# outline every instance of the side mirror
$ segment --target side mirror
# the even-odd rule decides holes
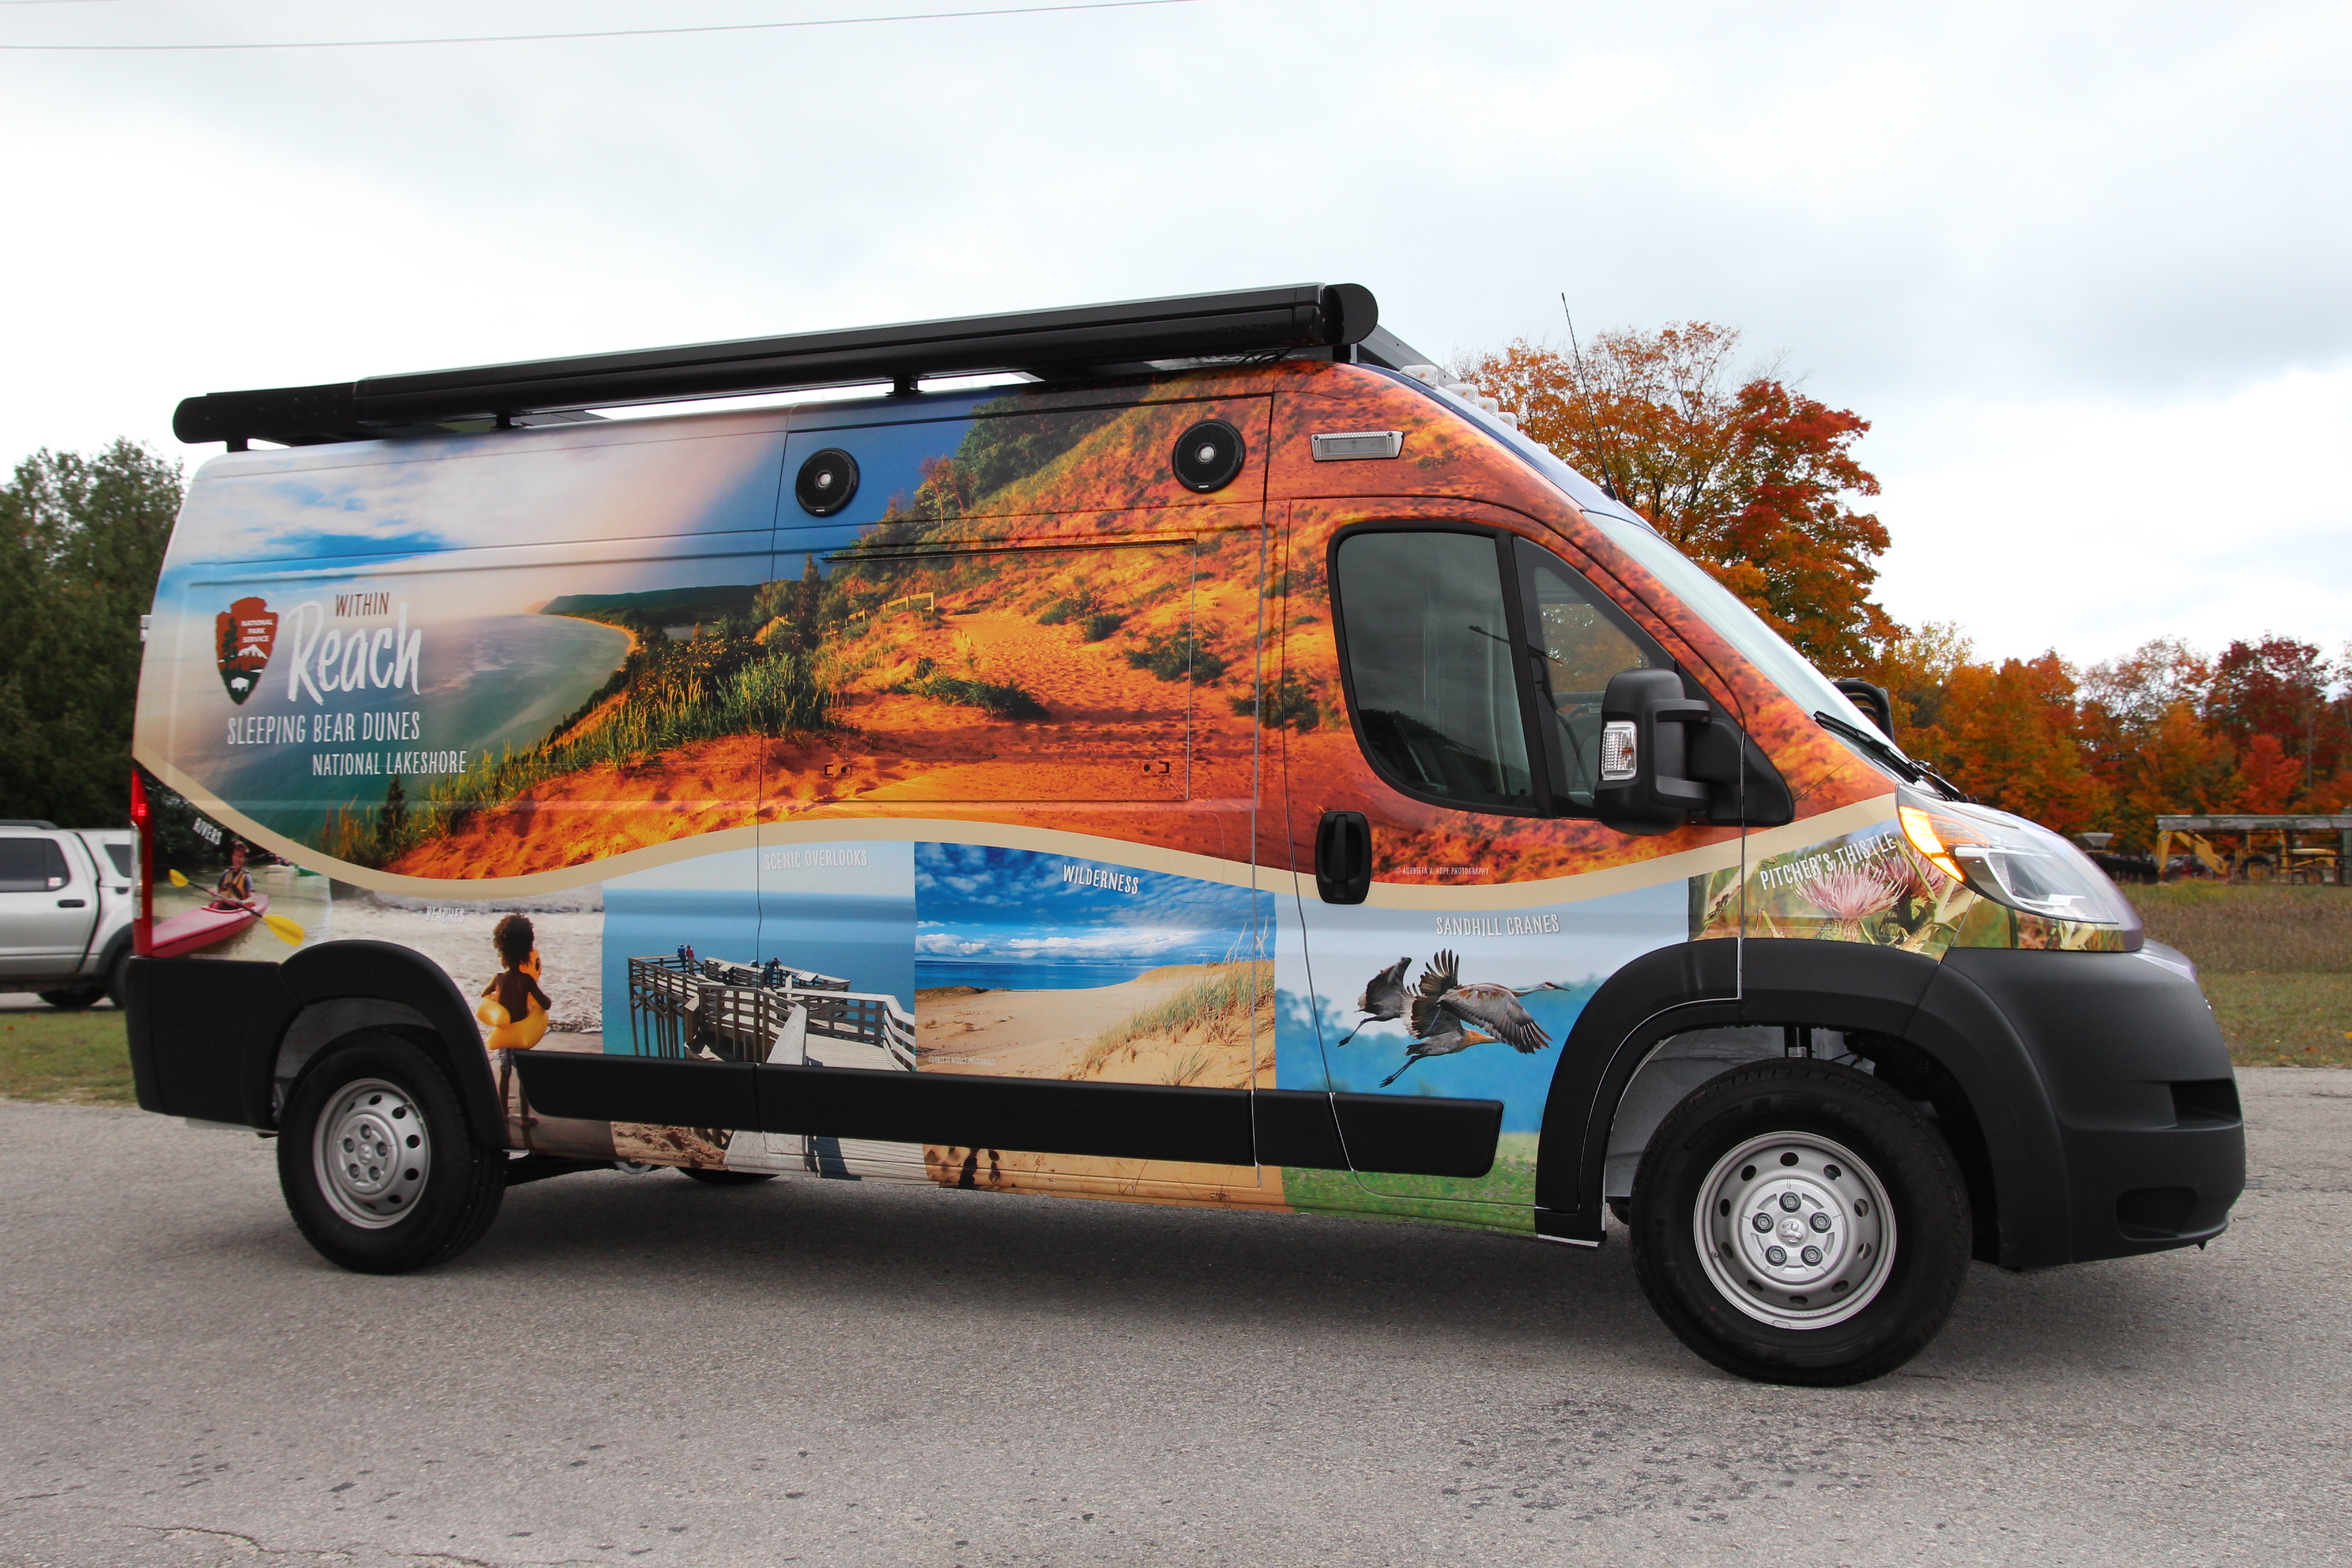
[[[1644,836],[1670,832],[1710,808],[1710,792],[1703,776],[1694,776],[1694,740],[1701,752],[1713,752],[1716,727],[1708,703],[1685,698],[1681,677],[1675,670],[1644,668],[1623,671],[1612,678],[1603,694],[1599,781],[1594,795],[1594,813],[1604,825],[1618,831]]]
[[[1885,689],[1858,678],[1843,678],[1832,683],[1853,702],[1890,741],[1895,735],[1889,695]]]

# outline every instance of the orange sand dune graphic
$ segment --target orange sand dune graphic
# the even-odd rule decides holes
[[[1575,874],[1731,839],[1737,828],[1697,826],[1638,840],[1583,820],[1491,817],[1417,802],[1381,783],[1357,747],[1340,687],[1324,563],[1331,529],[1362,518],[1461,518],[1523,531],[1604,584],[1735,713],[1788,777],[1801,817],[1884,793],[1887,787],[1524,465],[1407,387],[1334,368],[1317,375],[1293,367],[1201,377],[1205,398],[1051,413],[1057,394],[1024,398],[1071,438],[1025,472],[997,476],[986,444],[930,465],[925,483],[857,547],[833,556],[828,602],[867,606],[848,622],[827,625],[816,653],[834,693],[833,727],[784,736],[728,736],[545,781],[397,858],[388,870],[451,879],[527,875],[755,822],[911,816],[1059,828],[1288,869],[1309,865],[1315,821],[1323,809],[1361,809],[1372,819],[1381,879],[1475,885]],[[1166,456],[1179,430],[1213,416],[1244,429],[1252,457],[1234,486],[1205,500],[1173,484]],[[1395,465],[1307,463],[1304,431],[1334,424],[1407,430],[1406,458]],[[1167,680],[1136,665],[1189,639],[1223,668]],[[1370,484],[1423,492],[1416,499],[1336,495],[1332,487]],[[1262,730],[1250,707],[1261,691],[1286,700]],[[1309,498],[1261,504],[1267,492]]]

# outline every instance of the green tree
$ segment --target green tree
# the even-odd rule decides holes
[[[140,445],[121,438],[93,455],[41,450],[19,464],[0,497],[0,816],[44,817],[74,826],[120,826],[127,817],[131,730],[141,658],[140,617],[151,608],[164,547],[182,499],[181,466]]]

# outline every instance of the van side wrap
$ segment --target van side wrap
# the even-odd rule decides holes
[[[1933,1338],[1975,1257],[2018,1268],[2179,1247],[2219,1235],[2243,1184],[2244,1131],[2226,1050],[2184,959],[2143,942],[2131,906],[2057,834],[1956,796],[1705,565],[1374,322],[1369,292],[1316,287],[609,355],[192,399],[187,430],[236,446],[191,480],[148,617],[132,742],[136,846],[109,840],[113,922],[82,934],[64,1007],[117,986],[142,1108],[270,1133],[293,1221],[323,1258],[373,1274],[436,1266],[479,1238],[509,1185],[584,1170],[677,1168],[707,1188],[797,1177],[1443,1221],[1595,1247],[1621,1215],[1644,1293],[1695,1352],[1742,1376],[1821,1385],[1880,1376]],[[893,378],[890,395],[639,418],[565,404],[631,380],[803,385],[842,354]],[[999,363],[1006,331],[1059,345],[1028,384],[924,390],[925,369]],[[50,845],[16,842],[0,899],[76,910]],[[1201,337],[1202,315],[1291,352],[1206,363],[1129,359]],[[139,956],[82,973],[119,925]],[[0,969],[47,976],[20,941]]]

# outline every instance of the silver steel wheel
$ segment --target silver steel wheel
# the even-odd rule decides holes
[[[357,1079],[338,1092],[316,1124],[313,1156],[320,1188],[341,1218],[363,1228],[381,1229],[397,1224],[414,1209],[430,1174],[431,1143],[424,1118],[409,1091],[383,1079]]]
[[[1749,1318],[1783,1330],[1821,1329],[1844,1321],[1864,1309],[1885,1285],[1897,1244],[1895,1221],[1874,1172],[1845,1147],[1815,1133],[1780,1132],[1753,1138],[1737,1146],[1715,1164],[1700,1187],[1693,1220],[1697,1251],[1718,1293]]]

